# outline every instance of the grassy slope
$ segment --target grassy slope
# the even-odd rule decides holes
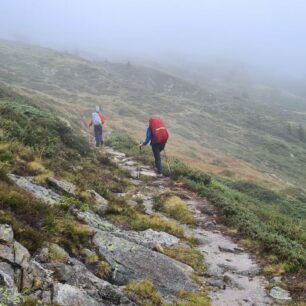
[[[39,48],[1,42],[0,47],[0,80],[18,87],[21,92],[39,97],[40,103],[45,103],[46,107],[58,109],[62,115],[70,117],[77,126],[86,129],[85,122],[89,113],[95,104],[102,104],[110,126],[117,129],[125,129],[137,139],[143,138],[143,129],[149,116],[158,113],[164,116],[171,131],[172,141],[169,147],[170,151],[190,164],[215,173],[220,173],[226,176],[242,178],[264,182],[272,182],[274,186],[283,187],[286,180],[302,187],[306,184],[305,169],[306,144],[300,141],[297,136],[298,124],[305,124],[306,103],[303,99],[286,92],[281,92],[271,88],[254,85],[245,81],[238,83],[230,79],[208,82],[204,89],[170,75],[149,68],[107,63],[92,63],[73,56]],[[291,135],[287,129],[287,125],[290,121],[292,128]]]
[[[178,160],[170,158],[171,174],[164,163],[164,170],[166,175],[170,175],[173,179],[181,182],[190,189],[207,198],[218,210],[220,221],[231,228],[230,232],[239,233],[236,237],[245,246],[258,254],[265,272],[268,276],[287,274],[288,288],[298,296],[305,296],[306,242],[306,208],[304,196],[296,197],[280,194],[250,182],[240,181],[234,182],[209,175],[201,171],[192,169]],[[131,156],[137,156],[136,144],[126,136],[114,136],[108,143]],[[144,162],[151,162],[149,151],[145,151],[141,157]],[[159,206],[159,200],[156,205]]]

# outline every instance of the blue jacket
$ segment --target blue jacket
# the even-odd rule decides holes
[[[144,142],[143,141],[143,145],[147,145],[148,143],[152,141],[153,135],[151,130],[148,126],[146,133],[146,138]]]

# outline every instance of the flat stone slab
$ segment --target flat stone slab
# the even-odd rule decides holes
[[[27,177],[23,177],[12,174],[8,174],[8,177],[19,187],[23,189],[31,194],[36,198],[47,204],[51,204],[51,205],[59,203],[61,198],[60,195],[48,189],[36,184],[32,183],[31,178]]]
[[[192,270],[191,268],[172,259],[162,254],[153,251],[143,246],[122,238],[116,237],[113,233],[98,230],[93,239],[93,242],[98,249],[98,253],[106,259],[110,264],[114,272],[113,275],[113,280],[116,285],[125,285],[131,281],[140,281],[144,279],[150,279],[156,287],[162,294],[167,295],[174,296],[177,291],[183,289],[190,291],[195,290],[199,287],[189,277]]]

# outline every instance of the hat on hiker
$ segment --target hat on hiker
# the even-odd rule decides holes
[[[95,110],[96,108],[96,112],[100,112],[100,106],[96,106]]]

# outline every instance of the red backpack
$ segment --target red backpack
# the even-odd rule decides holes
[[[153,140],[158,144],[162,144],[166,143],[169,137],[168,131],[167,130],[162,120],[158,117],[154,117],[150,119],[149,124],[149,128],[151,129],[153,136]]]

